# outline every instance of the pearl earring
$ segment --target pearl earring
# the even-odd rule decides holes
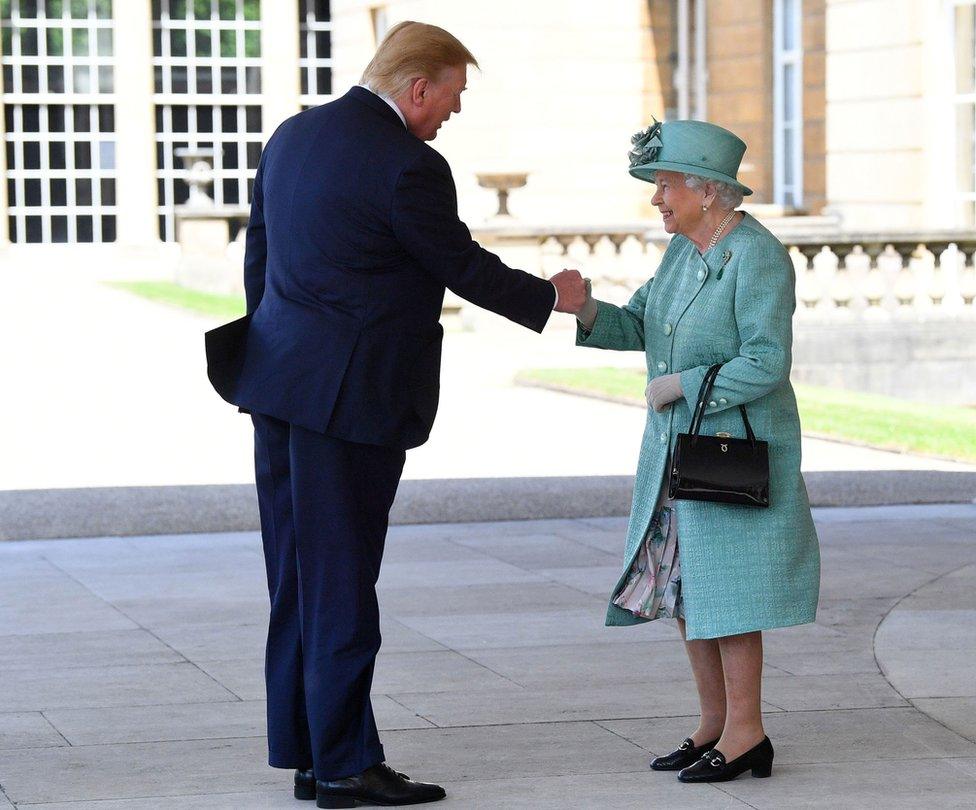
[[[702,207],[703,212],[707,212],[708,210],[708,206],[703,204]]]

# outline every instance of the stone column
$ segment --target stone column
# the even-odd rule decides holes
[[[300,111],[300,66],[298,0],[262,0],[261,27],[262,81],[262,117],[265,142],[282,121]]]
[[[151,3],[145,0],[139,2],[114,2],[115,113],[116,137],[117,241],[129,245],[148,245],[158,242],[155,148],[155,125],[153,104],[152,27]]]

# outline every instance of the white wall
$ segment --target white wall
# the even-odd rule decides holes
[[[631,221],[639,217],[642,200],[649,196],[649,186],[628,177],[626,155],[631,134],[643,126],[644,78],[641,47],[646,35],[643,0],[615,0],[598,4],[581,0],[496,0],[490,3],[435,0],[395,0],[387,5],[390,26],[407,18],[439,25],[454,33],[477,57],[482,69],[469,72],[469,90],[463,95],[463,114],[446,125],[433,145],[449,159],[457,181],[462,215],[473,225],[495,211],[495,194],[476,186],[476,172],[529,171],[528,186],[512,193],[509,208],[520,221],[579,224]],[[341,92],[357,81],[374,48],[369,0],[334,0],[333,7],[337,89]]]

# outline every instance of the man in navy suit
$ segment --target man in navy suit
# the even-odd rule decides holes
[[[253,415],[256,476],[271,605],[266,657],[270,765],[296,769],[295,797],[318,799],[318,807],[351,807],[358,803],[405,804],[438,800],[446,795],[441,787],[412,781],[386,766],[369,698],[375,657],[380,647],[379,616],[375,591],[391,507],[408,449],[426,442],[437,410],[442,329],[439,320],[445,289],[538,332],[554,310],[574,312],[586,298],[579,272],[565,270],[548,281],[509,267],[477,244],[458,217],[455,186],[447,161],[427,144],[452,113],[459,113],[468,64],[478,65],[471,53],[444,29],[408,21],[392,29],[364,73],[362,84],[337,100],[287,119],[267,142],[256,176],[246,238],[245,281],[248,316],[208,335],[209,374],[221,396]]]

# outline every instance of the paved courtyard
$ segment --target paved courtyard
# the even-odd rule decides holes
[[[602,626],[605,592],[617,573],[625,521],[619,518],[395,527],[390,533],[381,585],[385,640],[375,677],[375,706],[390,763],[414,777],[444,782],[450,794],[444,808],[976,808],[976,505],[816,510],[825,561],[819,622],[766,634],[766,725],[777,751],[773,778],[693,787],[647,769],[648,757],[667,750],[693,728],[695,701],[683,650],[671,623],[611,629]],[[266,598],[259,537],[245,533],[0,543],[0,805],[46,810],[307,808],[289,796],[289,774],[266,767],[261,666]]]

